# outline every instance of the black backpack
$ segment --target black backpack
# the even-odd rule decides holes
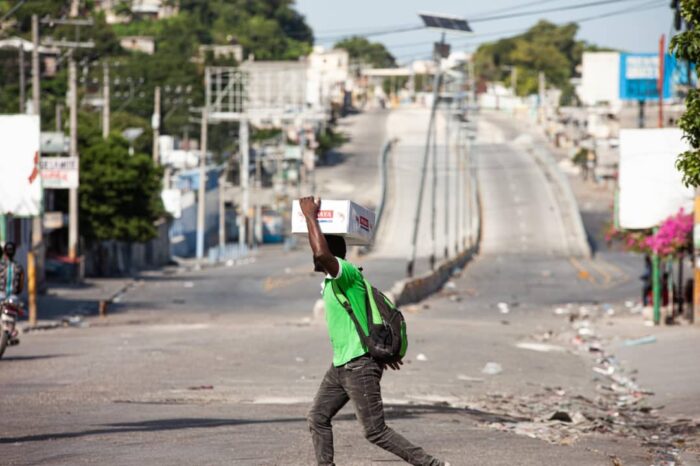
[[[332,281],[333,291],[338,301],[348,313],[355,326],[362,343],[372,357],[380,363],[392,363],[400,361],[406,355],[407,345],[406,323],[404,317],[398,308],[380,291],[363,278],[366,290],[366,306],[369,335],[365,334],[364,330],[358,320],[347,297],[338,288],[336,282]]]

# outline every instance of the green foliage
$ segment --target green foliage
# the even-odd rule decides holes
[[[683,175],[683,182],[688,186],[700,187],[700,92],[696,89],[691,89],[686,99],[686,111],[680,119],[679,125],[692,149],[680,154],[676,161],[676,167]],[[670,51],[679,59],[689,61],[700,67],[700,31],[696,28],[700,21],[700,3],[695,0],[682,0],[681,4],[683,16],[689,24],[697,25],[694,29],[683,32],[673,37],[670,43]]]
[[[114,133],[106,140],[94,138],[82,153],[80,161],[81,183],[79,191],[81,228],[82,235],[89,241],[114,240],[143,242],[154,238],[157,234],[154,222],[165,213],[159,195],[161,187],[162,171],[153,165],[151,157],[143,153],[128,154],[128,142],[118,134]]]
[[[369,64],[376,68],[387,68],[396,67],[395,57],[389,52],[383,44],[371,42],[365,38],[356,36],[350,38],[344,39],[336,43],[334,47],[347,50],[350,58]]]
[[[476,73],[482,78],[493,81],[508,81],[512,67],[516,67],[518,71],[516,93],[522,97],[538,92],[538,73],[544,71],[548,83],[562,90],[564,99],[573,99],[573,89],[569,81],[576,73],[576,68],[580,63],[584,51],[600,49],[583,41],[575,40],[579,25],[571,23],[561,26],[545,21],[540,21],[526,32],[516,36],[481,45],[477,50],[474,57]]]
[[[319,134],[318,139],[318,146],[316,149],[316,154],[323,156],[327,152],[333,149],[341,146],[350,139],[344,134],[339,132],[335,132],[331,127],[327,127],[325,131]]]

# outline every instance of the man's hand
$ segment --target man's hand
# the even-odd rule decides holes
[[[304,197],[299,200],[300,206],[302,212],[306,218],[316,219],[321,205],[321,201],[320,197],[316,202],[313,197]]]
[[[391,363],[383,364],[382,367],[385,371],[387,367],[392,369],[393,370],[399,370],[401,369],[401,365],[403,365],[403,361],[401,360],[398,361],[393,363]]]

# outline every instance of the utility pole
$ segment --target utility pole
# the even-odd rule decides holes
[[[239,218],[239,252],[244,250],[244,248],[247,244],[248,234],[248,228],[249,192],[249,129],[247,119],[243,118],[239,124],[239,146],[241,154],[240,163],[240,183],[242,191],[241,214]]]
[[[78,150],[77,129],[77,65],[74,56],[73,49],[69,53],[69,119],[70,145],[69,156],[79,158]],[[78,225],[78,188],[69,188],[69,258],[73,261],[77,260],[78,256],[78,240],[79,236]]]
[[[436,229],[437,217],[437,186],[438,182],[437,163],[438,154],[437,141],[437,136],[438,132],[437,127],[437,121],[434,124],[434,135],[432,141],[432,181],[431,212],[431,235],[432,251],[429,260],[431,270],[434,270],[436,261],[437,239]]]
[[[156,166],[160,163],[159,156],[159,132],[161,116],[160,110],[161,106],[161,90],[160,86],[156,86],[154,94],[154,111],[152,119],[153,137],[153,146],[152,150],[153,162]]]
[[[78,129],[78,121],[77,117],[78,107],[77,72],[77,64],[75,58],[75,49],[94,47],[94,42],[90,41],[83,42],[58,40],[46,42],[50,45],[68,49],[68,93],[70,137],[69,157],[79,158],[77,133]],[[69,225],[68,252],[70,261],[77,262],[78,256],[79,231],[78,224],[78,188],[69,188]],[[78,26],[92,26],[94,23],[92,19],[77,19],[79,0],[71,0],[70,19],[63,19],[45,18],[41,20],[42,23],[52,25],[67,25],[76,27],[76,36],[78,36]],[[38,44],[38,19],[37,21],[37,40]],[[37,58],[37,69],[38,67],[38,56]]]
[[[40,114],[40,78],[39,55],[39,21],[37,15],[32,15],[32,42],[33,46],[32,55],[32,96],[33,104],[36,114]]]
[[[539,113],[540,123],[543,123],[545,120],[545,98],[546,84],[546,80],[544,72],[540,71],[539,74],[539,84],[538,88],[539,104]]]
[[[658,121],[658,127],[663,129],[664,125],[663,116],[664,90],[665,78],[664,80],[665,68],[665,56],[666,52],[665,41],[665,36],[663,33],[660,38],[659,45],[659,71],[658,86],[659,98]]]
[[[445,193],[445,204],[443,209],[444,213],[444,230],[445,234],[444,255],[445,260],[449,257],[448,244],[449,246],[449,223],[450,213],[449,205],[450,193],[449,189],[450,183],[449,181],[452,171],[449,166],[450,164],[450,120],[451,104],[448,104],[445,112],[446,120],[445,129],[446,133],[445,138],[445,156],[444,154],[445,166],[443,172],[444,173]]]
[[[71,4],[69,13],[69,17],[77,17],[79,13],[79,0],[71,0]]]
[[[32,218],[32,244],[27,258],[28,264],[28,286],[29,308],[29,319],[30,325],[35,325],[37,320],[36,292],[38,287],[44,287],[44,256],[43,233],[43,194],[38,215]],[[32,41],[33,45],[32,58],[32,101],[33,113],[38,116],[41,128],[40,85],[39,50],[39,28],[37,15],[32,15]],[[23,101],[21,105],[24,107],[24,76],[23,49],[22,52],[22,97]]]
[[[219,230],[218,234],[219,238],[219,253],[222,254],[225,248],[226,242],[225,210],[225,187],[226,177],[228,162],[227,162],[224,169],[219,178]]]
[[[205,104],[202,110],[201,120],[200,143],[199,177],[198,196],[197,223],[196,248],[196,252],[197,260],[203,260],[205,247],[204,242],[205,238],[206,218],[205,212],[206,208],[206,159],[208,131],[208,114],[210,79],[210,71],[207,67],[205,70]]]
[[[106,60],[103,64],[103,97],[102,120],[102,135],[105,140],[109,137],[110,129],[110,85],[109,66]]]
[[[26,98],[25,91],[26,87],[25,72],[24,45],[21,40],[18,50],[19,82],[19,113],[24,115],[25,111]]]

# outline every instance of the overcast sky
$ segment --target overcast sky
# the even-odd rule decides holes
[[[400,29],[421,24],[416,13],[426,11],[463,17],[470,22],[475,34],[471,37],[458,35],[447,36],[454,50],[472,50],[480,42],[511,36],[531,26],[539,19],[546,19],[557,24],[619,12],[625,12],[618,15],[581,22],[578,37],[595,44],[632,52],[656,52],[661,34],[668,36],[671,31],[672,15],[668,0],[607,0],[611,3],[564,11],[545,13],[515,18],[478,21],[479,17],[490,17],[593,3],[598,3],[606,0],[491,0],[487,2],[480,1],[436,0],[427,1],[411,0],[297,0],[297,8],[305,17],[314,30],[317,45],[331,46],[338,38],[344,35]],[[420,30],[368,37],[370,40],[384,43],[401,63],[414,58],[430,58],[431,42],[439,38],[437,31]]]

